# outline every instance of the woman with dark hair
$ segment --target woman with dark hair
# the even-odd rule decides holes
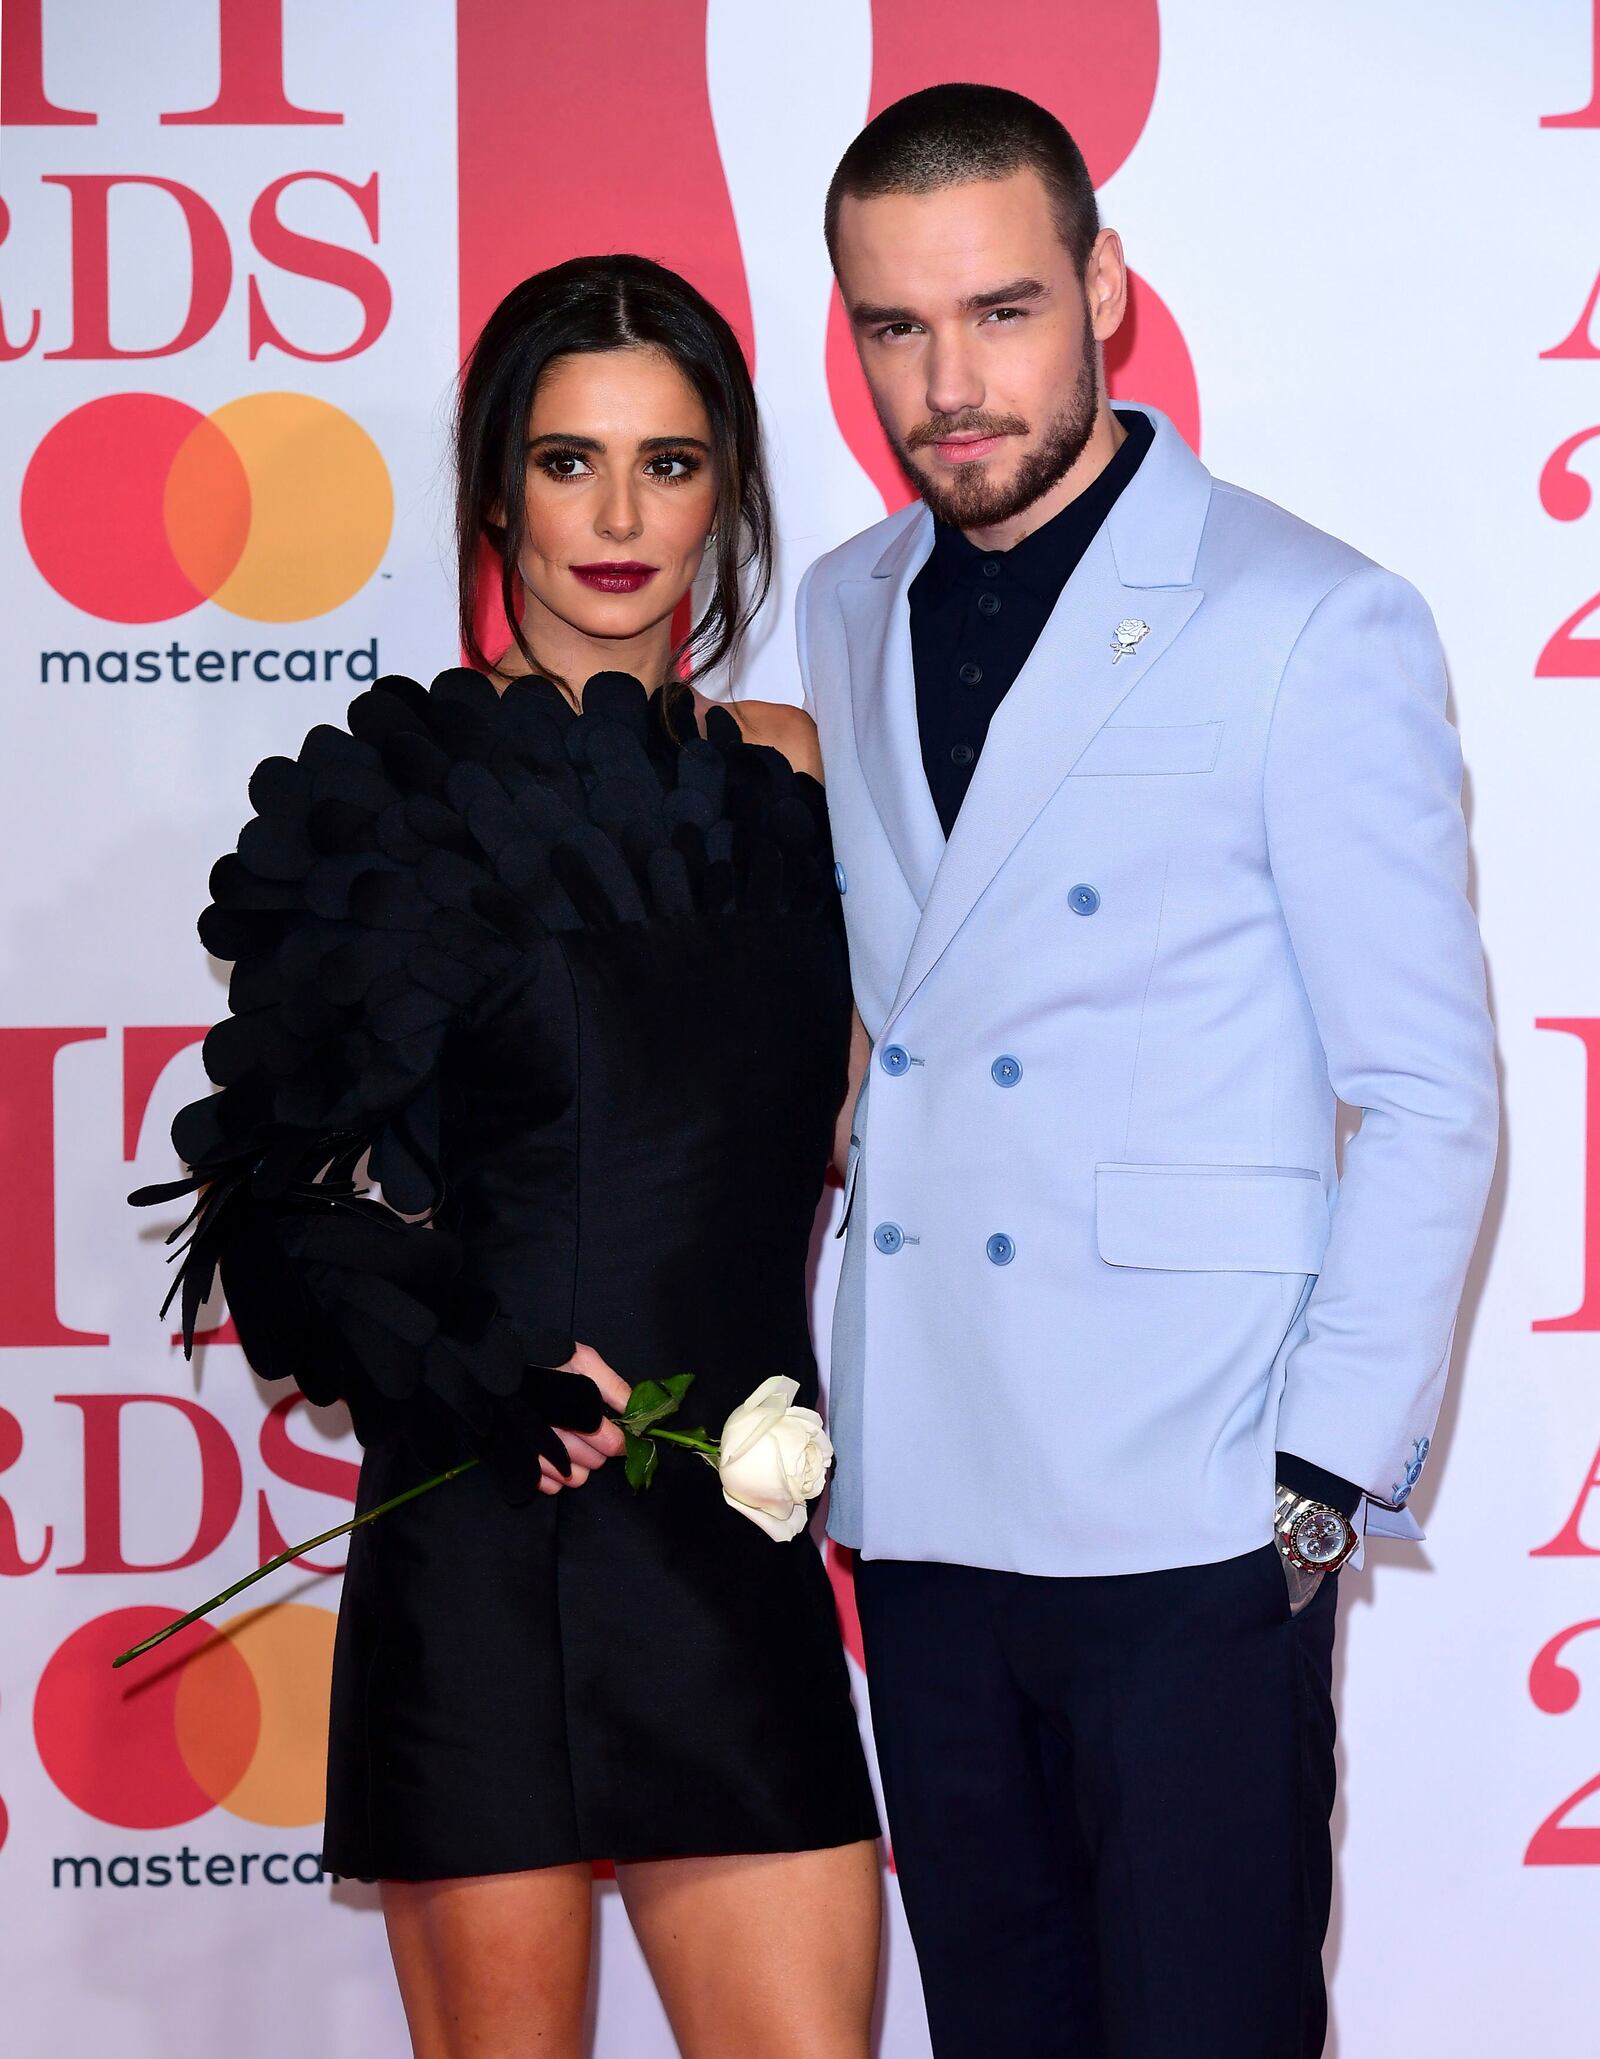
[[[200,1193],[181,1280],[186,1341],[218,1268],[250,1364],[349,1407],[364,1449],[357,1504],[363,1512],[467,1458],[482,1461],[352,1532],[334,1659],[325,1860],[332,1873],[377,1879],[417,2059],[580,2050],[589,1970],[592,1862],[610,1860],[683,2052],[755,2059],[864,2059],[877,1962],[877,1826],[825,1569],[809,1536],[741,1520],[697,1459],[669,1450],[647,1492],[629,1491],[615,1420],[635,1382],[693,1374],[685,1418],[715,1428],[763,1381],[786,1378],[802,1406],[818,1391],[806,1316],[808,1240],[846,1084],[852,1003],[813,727],[796,709],[706,703],[693,675],[731,656],[768,583],[771,530],[752,388],[733,332],[683,279],[638,257],[579,258],[522,283],[492,315],[463,374],[457,423],[463,645],[474,663],[421,686],[391,675],[250,782],[257,815],[215,870],[201,937],[233,966],[230,1015],[205,1040],[207,1070],[223,1091],[180,1112],[173,1136],[191,1179],[135,1198]],[[700,620],[674,639],[673,618],[709,552],[713,594]],[[495,639],[475,598],[487,582],[508,627]]]

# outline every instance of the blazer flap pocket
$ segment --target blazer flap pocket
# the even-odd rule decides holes
[[[1221,722],[1173,726],[1112,725],[1101,728],[1071,768],[1074,775],[1203,773],[1211,771],[1216,763],[1223,726]]]
[[[1319,1272],[1329,1230],[1327,1194],[1319,1171],[1297,1167],[1168,1165],[1103,1163],[1096,1167],[1096,1229],[1099,1254],[1108,1264],[1159,1270],[1256,1271],[1309,1275]]]

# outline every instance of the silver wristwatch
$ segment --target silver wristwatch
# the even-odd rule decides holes
[[[1340,1510],[1280,1485],[1276,1492],[1274,1534],[1278,1550],[1288,1566],[1304,1573],[1332,1573],[1344,1565],[1355,1548],[1357,1537],[1351,1521]]]

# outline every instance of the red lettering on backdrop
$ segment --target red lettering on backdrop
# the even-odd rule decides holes
[[[1575,521],[1588,512],[1592,502],[1592,489],[1587,479],[1572,468],[1572,458],[1581,447],[1600,434],[1600,424],[1585,429],[1568,438],[1550,455],[1541,471],[1539,482],[1539,496],[1543,511],[1558,521]]]
[[[203,109],[162,114],[162,125],[226,126],[343,124],[343,113],[307,110],[289,101],[284,84],[283,29],[283,0],[219,0],[219,84],[216,99]]]
[[[288,1419],[295,1409],[307,1406],[303,1395],[292,1393],[275,1404],[263,1420],[260,1435],[260,1452],[270,1474],[286,1483],[330,1496],[354,1505],[360,1469],[357,1462],[326,1452],[319,1452],[293,1442],[288,1433]],[[283,1535],[270,1511],[266,1490],[258,1490],[259,1562],[263,1564],[288,1548],[291,1541]],[[325,1565],[304,1555],[293,1562],[317,1573],[342,1573],[343,1565]]]
[[[1590,99],[1584,106],[1572,112],[1541,117],[1540,126],[1546,128],[1600,128],[1600,0],[1592,0]]]
[[[386,328],[392,306],[392,289],[381,268],[362,253],[290,230],[277,216],[278,197],[296,183],[319,181],[333,186],[353,199],[374,245],[379,239],[377,173],[361,185],[327,172],[303,171],[284,175],[266,188],[255,202],[250,215],[250,235],[259,255],[285,272],[331,284],[353,295],[362,310],[362,327],[354,342],[333,351],[314,351],[293,343],[278,328],[267,311],[255,274],[248,281],[248,356],[253,360],[268,344],[295,358],[317,362],[335,362],[354,357],[369,348]]]
[[[84,1420],[84,1552],[81,1561],[56,1568],[59,1573],[149,1573],[175,1570],[199,1562],[219,1548],[229,1534],[242,1502],[242,1470],[233,1442],[219,1418],[186,1397],[146,1393],[57,1395],[55,1400],[81,1409]],[[151,1406],[176,1410],[192,1427],[201,1463],[202,1492],[194,1539],[183,1553],[165,1562],[131,1563],[122,1552],[122,1492],[121,1425],[124,1410],[132,1406]],[[161,1491],[165,1499],[171,1491],[164,1477]]]
[[[23,1576],[40,1568],[50,1556],[53,1540],[53,1528],[46,1524],[42,1546],[37,1556],[30,1559],[24,1556],[20,1545],[15,1517],[8,1503],[0,1499],[0,1576]],[[21,1423],[8,1411],[0,1408],[0,1473],[9,1470],[21,1455],[24,1441]]]
[[[173,180],[149,175],[49,174],[41,182],[65,187],[71,198],[71,252],[74,337],[68,347],[43,353],[46,360],[119,360],[156,358],[185,352],[212,330],[226,305],[232,278],[232,260],[225,228],[212,207],[193,190]],[[169,343],[127,350],[114,345],[109,332],[109,198],[113,188],[147,186],[172,195],[181,209],[190,244],[190,301],[181,327]]]
[[[829,1538],[826,1547],[826,1563],[832,1587],[842,1640],[846,1649],[864,1671],[866,1663],[855,1590],[855,1552]]]
[[[1600,1827],[1567,1824],[1567,1815],[1600,1789],[1599,1773],[1563,1800],[1537,1828],[1525,1852],[1524,1865],[1600,1865]],[[1572,1625],[1548,1641],[1535,1658],[1529,1674],[1529,1692],[1537,1708],[1548,1714],[1564,1714],[1575,1706],[1581,1693],[1580,1681],[1571,1667],[1560,1663],[1563,1650],[1571,1641],[1600,1628],[1600,1621],[1592,1620]]]
[[[106,1345],[109,1336],[68,1329],[56,1315],[54,1073],[55,1054],[71,1043],[104,1038],[104,1028],[0,1027],[0,1162],[13,1170],[0,1184],[0,1252],[6,1254],[0,1289],[0,1347]]]
[[[1540,474],[1539,489],[1541,503],[1546,513],[1558,521],[1575,521],[1590,509],[1593,494],[1587,480],[1570,463],[1576,452],[1600,433],[1600,424],[1581,431],[1566,440],[1548,458]],[[1577,628],[1600,609],[1600,593],[1590,597],[1556,629],[1543,648],[1535,668],[1535,677],[1590,678],[1600,676],[1600,638],[1576,636]]]
[[[1569,1316],[1534,1320],[1532,1329],[1539,1332],[1600,1331],[1600,1018],[1539,1018],[1534,1026],[1576,1036],[1584,1044],[1585,1065],[1583,1293],[1579,1307]]]
[[[873,77],[867,118],[907,94],[950,79],[974,80],[1019,90],[1050,108],[1074,134],[1097,186],[1104,184],[1130,153],[1149,115],[1159,63],[1159,27],[1155,0],[1092,0],[1066,11],[1054,0],[1012,0],[1001,17],[969,0],[873,0]],[[1199,449],[1199,402],[1193,367],[1177,324],[1153,288],[1130,271],[1130,302],[1124,326],[1106,350],[1107,382],[1111,393],[1160,406],[1194,448]],[[842,304],[835,290],[829,316],[826,369],[836,420],[848,445],[893,512],[914,498],[877,421]]]
[[[1584,1543],[1580,1535],[1580,1521],[1590,1497],[1600,1486],[1600,1450],[1591,1462],[1589,1473],[1565,1525],[1550,1542],[1531,1551],[1530,1557],[1600,1556],[1600,1547]]]
[[[586,252],[640,252],[680,272],[714,303],[732,325],[754,369],[754,342],[742,256],[712,121],[705,67],[706,0],[682,0],[630,10],[624,35],[612,9],[571,7],[570,0],[458,0],[458,168],[460,332],[464,356],[499,299],[525,276]],[[479,636],[492,654],[509,640],[496,582],[480,582]]]
[[[1596,346],[1590,333],[1591,322],[1597,302],[1600,298],[1600,275],[1598,275],[1573,329],[1560,343],[1540,353],[1541,360],[1573,359],[1600,359],[1600,347]]]
[[[169,1063],[184,1050],[201,1041],[207,1033],[205,1026],[136,1026],[123,1029],[123,1157],[131,1164],[138,1155],[148,1106],[157,1083]],[[196,1332],[196,1344],[238,1344],[239,1339],[229,1316],[218,1326]],[[173,1332],[171,1342],[181,1343],[181,1332]]]
[[[36,307],[32,314],[31,324],[26,341],[19,345],[11,343],[5,332],[3,314],[0,312],[0,362],[7,362],[26,355],[33,349],[39,337],[41,322],[41,313]],[[10,211],[3,199],[0,199],[0,245],[4,244],[10,234],[11,220]]]
[[[0,126],[59,126],[94,125],[99,118],[94,113],[61,108],[47,98],[44,81],[43,50],[43,0],[9,0],[0,11]]]

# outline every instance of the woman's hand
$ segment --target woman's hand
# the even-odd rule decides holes
[[[620,1455],[625,1447],[622,1432],[613,1421],[606,1420],[595,1432],[584,1435],[557,1428],[556,1433],[568,1451],[572,1470],[566,1480],[547,1459],[540,1458],[540,1493],[554,1494],[566,1487],[581,1486],[606,1459]],[[571,1359],[560,1370],[582,1373],[593,1380],[607,1409],[619,1415],[627,1406],[632,1388],[588,1345],[578,1344]]]

